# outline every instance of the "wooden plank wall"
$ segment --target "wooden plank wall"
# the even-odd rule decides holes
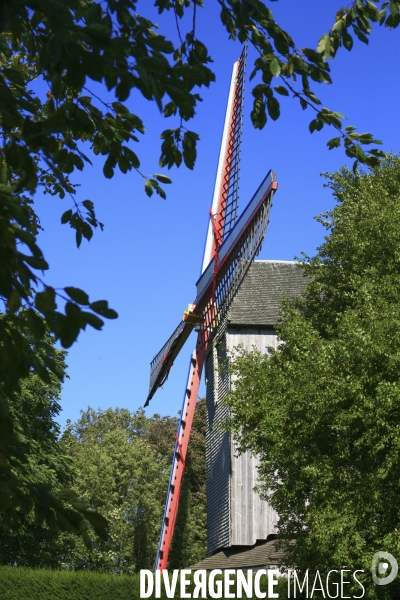
[[[269,534],[276,533],[277,514],[266,501],[262,500],[254,490],[257,480],[257,469],[258,459],[247,452],[238,457],[233,440],[230,440],[230,458],[231,466],[230,489],[230,545],[254,545],[257,539],[266,539]],[[277,348],[277,337],[273,330],[253,329],[237,329],[229,328],[226,335],[227,339],[227,349],[229,356],[233,355],[237,346],[241,345],[248,351],[255,347],[262,352],[267,352],[269,347]]]
[[[208,555],[213,554],[216,550],[230,545],[230,434],[218,431],[218,427],[228,415],[228,408],[220,401],[228,388],[229,380],[216,370],[216,359],[226,356],[226,346],[225,329],[220,328],[221,335],[214,339],[207,355],[205,368],[207,416],[206,451],[207,489],[207,543]]]

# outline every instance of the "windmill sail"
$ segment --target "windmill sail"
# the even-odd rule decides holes
[[[228,235],[234,226],[237,218],[239,185],[240,149],[242,130],[244,90],[245,61],[248,48],[245,44],[240,58],[233,67],[224,128],[212,206],[211,211],[216,222],[214,229],[210,221],[209,224],[203,262],[203,270],[214,256],[218,246]],[[151,362],[149,392],[144,406],[148,406],[149,402],[159,387],[163,385],[176,358],[189,336],[195,325],[183,320]],[[219,243],[215,244],[217,234]]]
[[[239,59],[234,65],[232,73],[231,83],[218,165],[211,211],[215,220],[217,235],[220,241],[224,240],[235,224],[237,217],[239,193],[240,156],[244,102],[244,85],[245,67],[247,52],[246,44]],[[214,229],[210,220],[208,228],[204,254],[202,272],[205,269],[215,252],[216,246]]]
[[[194,305],[194,312],[200,325],[200,333],[204,338],[204,332],[215,328],[226,313],[251,263],[259,251],[266,232],[273,194],[277,187],[274,173],[270,170],[218,251],[216,271],[214,269],[214,259],[210,262],[197,283],[197,295]],[[164,382],[175,359],[196,324],[182,321],[151,363],[150,386],[146,406],[156,391]]]
[[[163,385],[168,376],[170,370],[176,357],[179,353],[184,344],[188,338],[194,327],[194,324],[182,321],[175,330],[168,340],[154,358],[151,363],[149,393],[144,407],[148,406],[149,402],[158,388]]]
[[[241,57],[234,65],[212,208],[202,266],[202,274],[197,283],[197,295],[194,303],[165,345],[152,361],[150,387],[146,405],[160,385],[165,381],[173,362],[195,325],[198,331],[196,348],[191,358],[173,459],[170,479],[156,560],[155,569],[166,569],[178,511],[180,493],[188,446],[199,390],[203,366],[211,337],[226,313],[252,261],[259,251],[266,232],[273,194],[277,188],[274,173],[269,172],[238,220],[239,163],[242,120],[245,48]]]
[[[274,174],[270,171],[260,186],[220,249],[217,259],[217,271],[207,268],[197,283],[198,295],[196,299],[195,311],[200,325],[198,331],[196,350],[192,356],[181,414],[181,418],[176,441],[170,480],[155,566],[156,569],[167,569],[169,549],[172,539],[178,510],[180,490],[185,463],[187,449],[207,346],[211,335],[226,314],[232,300],[245,276],[252,261],[259,251],[266,232],[273,195],[277,187]],[[169,364],[170,358],[176,354],[171,343],[171,351],[164,356],[164,363]],[[179,338],[179,327],[177,337],[171,336],[170,340]],[[214,261],[209,264],[213,267]]]
[[[197,283],[196,311],[200,318],[200,322],[203,323],[202,332],[216,328],[226,314],[233,299],[251,263],[259,252],[266,233],[273,196],[277,188],[276,176],[273,172],[269,171],[233,228],[219,249],[216,261],[212,260],[204,271]]]

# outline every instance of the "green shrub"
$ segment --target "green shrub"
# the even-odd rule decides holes
[[[0,594],[1,600],[134,600],[139,599],[139,575],[127,576],[116,576],[108,574],[80,572],[41,570],[7,567],[0,567]]]
[[[27,568],[0,567],[0,600],[139,600],[140,584],[139,574],[118,576],[105,573],[60,571],[25,569]],[[285,600],[287,596],[287,585],[285,580],[281,579],[275,591],[278,591],[280,600]],[[178,580],[175,598],[180,599],[180,585]],[[161,588],[162,600],[167,600],[163,584]],[[261,582],[261,591],[267,591],[266,581]],[[193,584],[187,588],[187,593],[194,588]],[[155,599],[153,594],[150,600]],[[232,591],[236,588],[232,586]]]
[[[41,569],[37,570],[17,567],[0,567],[0,600],[140,600],[140,574],[128,575],[114,575],[107,573],[100,573],[80,571],[56,571]],[[287,579],[282,577],[278,581],[278,585],[273,590],[279,594],[279,600],[288,600]],[[375,599],[386,600],[390,597],[389,590],[379,590],[382,594],[374,596]],[[267,593],[266,600],[268,598],[266,577],[262,576],[260,584],[261,591]],[[180,581],[178,580],[176,587],[175,600],[180,599]],[[193,581],[186,589],[187,593],[193,594],[194,586]],[[167,600],[163,583],[161,589],[161,600]],[[322,593],[318,592],[313,595],[314,600],[322,600]],[[306,596],[297,590],[297,600],[304,600]],[[233,585],[230,591],[234,593],[237,585]],[[253,598],[247,600],[257,600],[253,592]],[[149,600],[155,600],[153,594]],[[220,575],[215,580],[222,579]],[[359,597],[359,591],[355,594]],[[293,599],[293,589],[291,595]]]

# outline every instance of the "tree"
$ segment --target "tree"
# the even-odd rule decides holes
[[[185,568],[207,557],[207,529],[205,525],[207,521],[206,505],[206,401],[203,397],[197,403],[193,423],[183,479],[176,525],[168,565],[169,569],[178,569]]]
[[[88,551],[80,541],[74,542],[69,535],[63,538],[64,548],[61,559],[68,568],[112,572],[121,574],[134,572],[141,568],[152,568],[156,555],[168,484],[177,428],[177,418],[155,416],[146,419],[143,409],[132,413],[126,409],[98,411],[88,408],[77,422],[69,424],[61,440],[75,464],[75,489],[79,496],[107,517],[109,524],[109,537],[107,541],[93,540],[93,548]],[[205,403],[202,399],[197,406],[190,447],[186,468],[171,561],[181,568],[203,558],[205,554]]]
[[[197,134],[186,127],[201,99],[198,90],[214,81],[207,49],[196,35],[196,13],[202,0],[155,0],[159,11],[174,11],[178,23],[188,9],[193,11],[192,25],[177,47],[157,30],[151,21],[137,14],[135,0],[107,0],[101,3],[90,0],[4,0],[0,5],[0,123],[2,142],[0,150],[0,293],[5,312],[0,321],[0,409],[8,415],[10,397],[21,388],[19,382],[33,370],[46,382],[49,372],[60,375],[49,344],[42,341],[46,331],[52,333],[65,349],[70,347],[87,325],[101,330],[104,318],[116,318],[117,314],[105,300],[90,301],[87,293],[72,286],[58,290],[42,280],[40,272],[47,270],[48,264],[36,241],[40,221],[32,201],[39,186],[50,195],[71,198],[71,208],[63,213],[60,220],[75,231],[77,246],[85,239],[90,240],[95,229],[104,227],[97,219],[93,201],[77,199],[72,174],[90,162],[90,152],[105,157],[103,175],[111,179],[117,166],[124,173],[134,169],[143,177],[146,193],[166,195],[161,185],[171,182],[165,173],[147,177],[140,170],[140,160],[131,146],[145,130],[139,116],[131,112],[124,103],[133,89],[157,105],[165,117],[177,119],[177,126],[162,131],[160,166],[170,168],[183,162],[190,169],[195,163]],[[374,142],[371,133],[358,134],[351,125],[342,130],[342,114],[320,106],[320,101],[310,87],[310,83],[331,83],[327,58],[334,58],[341,44],[350,51],[353,43],[351,31],[365,44],[374,21],[392,28],[397,27],[400,20],[400,0],[387,2],[359,0],[338,12],[332,30],[321,38],[317,49],[297,48],[291,36],[281,28],[266,5],[259,0],[218,0],[221,7],[221,19],[230,37],[251,43],[259,53],[252,76],[259,78],[253,90],[254,102],[252,118],[255,127],[264,128],[268,116],[275,120],[281,115],[277,95],[293,95],[305,109],[308,105],[316,111],[310,126],[311,133],[330,124],[339,134],[328,143],[330,148],[344,144],[346,153],[357,161],[375,167],[382,153],[375,148],[365,152],[362,148]],[[5,436],[3,440],[3,466],[13,451]],[[26,327],[39,342],[28,345],[23,333]],[[103,85],[104,98],[92,90],[89,81]],[[281,85],[273,85],[278,77]]]
[[[174,442],[178,427],[178,418],[167,416],[162,417],[158,414],[154,414],[152,418],[146,419],[146,424],[143,434],[146,438],[146,440],[155,453],[167,459],[171,463],[174,451]]]
[[[279,530],[283,539],[296,539],[296,545],[288,550],[291,562],[299,569],[314,568],[321,571],[344,567],[365,569],[364,584],[371,590],[371,558],[376,551],[384,550],[398,556],[400,547],[399,526],[400,467],[399,456],[400,379],[399,374],[400,281],[399,268],[400,228],[400,158],[389,155],[382,165],[369,173],[354,174],[345,168],[332,175],[327,175],[337,206],[317,219],[329,233],[315,258],[303,260],[301,266],[310,279],[304,298],[283,303],[282,320],[277,328],[282,343],[271,358],[261,354],[240,352],[231,367],[237,379],[227,401],[235,416],[230,425],[242,449],[248,448],[261,457],[260,471],[261,491],[280,515]]]
[[[132,573],[141,568],[152,568],[156,553],[170,471],[170,461],[152,449],[145,436],[150,419],[146,419],[142,410],[132,414],[128,409],[97,411],[87,408],[77,423],[69,425],[63,436],[63,443],[67,446],[69,455],[75,459],[75,488],[78,494],[109,520],[109,536],[107,541],[93,541],[93,550],[88,550],[78,541],[74,547],[65,553],[64,560],[68,568],[112,572],[120,574]]]
[[[60,567],[61,542],[55,530],[57,525],[62,530],[83,534],[87,523],[85,516],[90,520],[93,516],[97,531],[107,523],[98,515],[91,515],[89,508],[80,501],[77,505],[75,495],[69,490],[73,475],[72,461],[58,441],[60,431],[55,419],[60,414],[61,380],[51,373],[48,383],[43,382],[35,372],[31,374],[21,382],[21,390],[10,399],[14,430],[14,453],[8,463],[10,471],[0,478],[0,563],[4,565],[22,565],[35,567],[48,566],[55,568]],[[53,347],[55,361],[61,373],[65,372],[65,351],[57,350]],[[7,432],[7,418],[2,414],[1,427]],[[46,343],[53,345],[54,341],[47,335]],[[60,498],[68,498],[72,502],[62,503]],[[20,507],[16,510],[13,501]],[[34,507],[34,515],[29,511]]]

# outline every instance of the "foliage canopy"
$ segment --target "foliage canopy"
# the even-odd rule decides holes
[[[61,548],[56,529],[82,536],[85,542],[90,545],[86,532],[90,522],[97,534],[106,539],[106,520],[92,509],[87,503],[78,498],[71,488],[74,473],[73,460],[66,453],[64,446],[59,443],[60,428],[55,421],[61,409],[60,402],[62,380],[51,373],[46,384],[36,373],[32,372],[22,380],[20,392],[13,393],[9,400],[13,428],[11,437],[7,418],[2,417],[0,424],[2,435],[0,449],[4,453],[4,439],[8,442],[12,452],[0,473],[0,564],[59,568]],[[44,341],[53,348],[54,359],[61,374],[65,372],[65,351],[55,349],[51,337],[47,335]]]
[[[132,414],[126,409],[95,411],[89,409],[83,412],[78,422],[69,426],[63,437],[63,443],[67,446],[68,452],[75,460],[75,488],[79,496],[106,517],[109,523],[109,535],[107,540],[93,540],[93,548],[89,552],[79,540],[64,559],[66,566],[76,570],[91,570],[127,574],[142,568],[151,568],[156,554],[159,532],[164,506],[164,500],[169,478],[170,461],[153,450],[143,437],[148,423],[142,411]]]
[[[31,480],[45,490],[59,491],[68,488],[79,498],[78,508],[82,509],[89,505],[96,518],[91,525],[84,512],[77,510],[72,524],[78,524],[82,539],[76,537],[77,530],[72,527],[56,528],[60,507],[50,506],[50,517],[40,513],[41,506],[36,507],[37,516],[4,505],[5,496],[0,498],[0,565],[76,571],[88,571],[131,575],[141,568],[152,569],[157,550],[178,421],[176,417],[145,416],[143,409],[131,413],[128,409],[82,410],[80,420],[69,424],[60,439],[58,426],[53,420],[60,409],[58,402],[61,384],[54,375],[50,386],[43,383],[36,374],[24,381],[21,396],[15,398],[14,404],[19,414],[24,414],[28,424],[24,429],[24,442],[28,449],[28,469],[20,468],[18,474],[23,484],[29,485]],[[193,425],[191,445],[188,453],[175,535],[170,561],[178,568],[198,562],[206,556],[205,440],[205,399],[198,401]],[[99,538],[96,526],[99,513],[108,520],[107,537]],[[60,363],[65,352],[59,351]]]
[[[109,523],[109,535],[107,540],[97,540],[91,531],[92,549],[88,550],[80,540],[74,542],[70,536],[63,536],[62,559],[68,569],[126,574],[132,574],[142,568],[152,569],[157,551],[177,427],[177,419],[173,417],[161,417],[157,415],[147,418],[142,409],[133,413],[126,409],[95,410],[88,408],[76,423],[70,423],[62,439],[62,445],[74,462],[74,488],[79,496],[106,517]],[[206,552],[205,507],[205,400],[200,400],[197,405],[193,427],[192,443],[188,455],[171,559],[179,569],[205,557]]]
[[[355,174],[344,168],[332,175],[326,175],[338,206],[317,218],[330,233],[313,259],[304,258],[301,267],[310,280],[303,298],[283,303],[282,320],[277,327],[278,335],[283,342],[270,358],[259,353],[239,353],[232,367],[236,380],[227,400],[234,414],[231,426],[242,449],[248,448],[261,456],[260,475],[262,490],[280,516],[279,529],[283,538],[298,540],[290,554],[297,568],[340,569],[344,565],[366,570],[368,585],[372,554],[382,549],[398,556],[400,548],[399,482],[400,478],[399,446],[400,386],[400,304],[400,158],[389,157],[371,173]]]

